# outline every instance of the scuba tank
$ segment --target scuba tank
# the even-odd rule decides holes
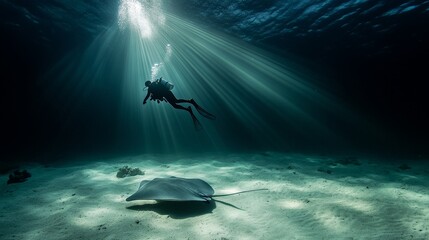
[[[158,81],[157,79],[158,83],[159,84],[166,89],[170,90],[171,91],[174,87],[175,86],[171,83],[167,81],[162,79],[162,76]]]

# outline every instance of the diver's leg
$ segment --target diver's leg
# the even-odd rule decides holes
[[[201,124],[200,123],[196,117],[193,113],[193,112],[190,106],[186,108],[182,106],[175,103],[171,103],[170,101],[170,103],[174,108],[188,111],[189,112],[191,116],[196,130],[201,130],[202,128]]]
[[[168,102],[173,103],[192,103],[195,107],[195,101],[193,101],[193,99],[188,100],[184,99],[177,99],[174,94],[170,91],[166,92],[164,97],[166,98]]]
[[[182,106],[173,102],[169,102],[171,106],[172,106],[177,109],[185,110],[189,112],[190,112],[189,109]]]
[[[188,103],[192,104],[195,108],[197,108],[200,106],[193,100],[195,99],[188,99],[190,100],[182,99],[175,99],[175,102],[178,103]]]
[[[201,124],[194,114],[193,113],[191,107],[189,106],[188,108],[190,113],[193,120],[194,126],[197,131],[200,131],[202,129],[202,125]]]
[[[179,103],[192,103],[192,99],[188,100],[182,99],[176,99],[176,102]]]
[[[171,91],[168,91],[164,96],[164,97],[170,105],[177,109],[185,110],[191,113],[192,111],[189,109],[177,104],[177,103],[181,103],[183,101],[178,100]]]
[[[195,102],[195,100],[191,99],[190,98],[189,102],[194,105],[194,106],[201,115],[207,118],[213,120],[217,118],[215,116],[204,109]]]
[[[190,114],[193,120],[194,125],[196,129],[197,130],[201,130],[202,128],[200,123],[193,113],[191,108],[190,106],[186,108],[176,103],[181,103],[186,102],[191,103],[191,100],[177,99],[171,91],[169,91],[169,92],[164,95],[166,96],[164,96],[168,103],[174,107],[174,108],[188,111]]]

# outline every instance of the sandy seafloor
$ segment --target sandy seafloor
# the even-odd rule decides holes
[[[81,158],[71,162],[47,165],[33,164],[24,167],[33,175],[27,182],[6,185],[7,175],[0,176],[0,240],[19,239],[216,239],[220,240],[235,239],[429,239],[429,168],[426,161],[413,161],[409,159],[394,161],[367,158],[316,156],[267,152],[260,154],[226,154],[182,156],[172,155],[146,155],[104,158]],[[211,184],[217,194],[268,187],[268,190],[217,198],[235,207],[216,202],[209,203],[193,202],[188,203],[144,201],[125,202],[126,198],[136,191],[141,180],[172,176],[191,178],[200,178]],[[126,165],[142,169],[146,175],[121,178],[116,177],[117,169]],[[409,169],[398,168],[405,163]]]

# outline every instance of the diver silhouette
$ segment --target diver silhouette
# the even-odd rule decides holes
[[[177,103],[189,103],[193,105],[201,115],[209,119],[213,120],[217,117],[210,113],[205,110],[195,102],[192,98],[188,100],[182,99],[177,99],[171,90],[172,90],[173,86],[172,84],[162,79],[162,77],[152,82],[146,80],[145,85],[147,88],[147,94],[143,101],[143,104],[146,104],[149,97],[151,97],[150,100],[160,102],[165,100],[167,102],[172,106],[177,109],[185,110],[189,112],[193,120],[194,125],[197,130],[199,130],[202,128],[200,123],[194,114],[192,110],[191,106],[185,107]]]

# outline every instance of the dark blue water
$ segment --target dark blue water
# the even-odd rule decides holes
[[[18,159],[52,159],[83,154],[101,154],[199,152],[276,151],[331,154],[337,153],[406,155],[414,157],[427,155],[428,134],[427,79],[429,28],[429,1],[236,1],[119,1],[4,1],[0,2],[2,77],[2,154],[8,162]],[[212,122],[194,111],[202,126],[203,131],[196,131],[187,111],[173,109],[167,102],[142,104],[145,94],[143,82],[163,77],[176,85],[173,91],[178,98],[192,98],[218,118]]]

